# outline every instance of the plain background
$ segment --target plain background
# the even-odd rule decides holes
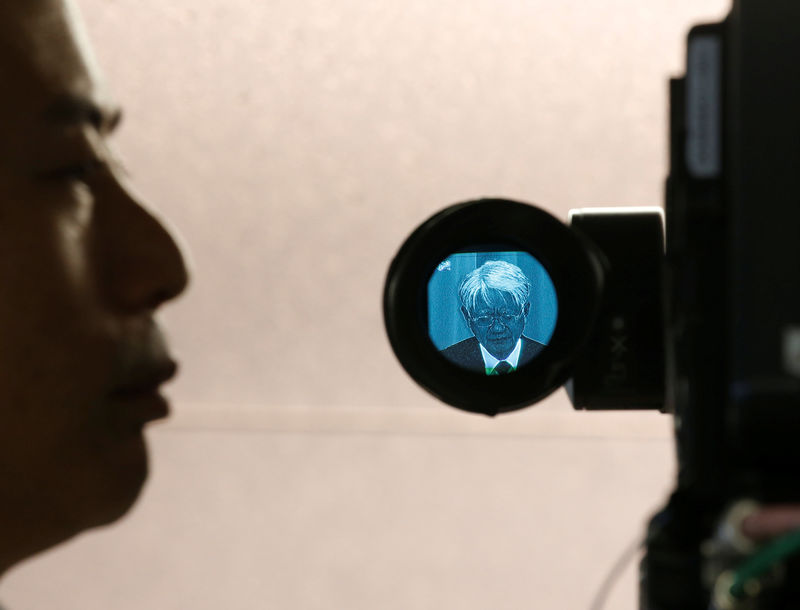
[[[85,535],[13,570],[0,586],[0,599],[13,610],[158,609],[402,610],[585,609],[612,563],[638,535],[673,483],[674,461],[669,418],[657,414],[573,413],[562,391],[530,410],[492,420],[463,414],[441,405],[414,385],[395,362],[381,325],[381,290],[388,263],[401,242],[419,222],[448,203],[488,195],[535,202],[562,219],[572,206],[661,204],[667,157],[667,78],[681,72],[688,26],[722,18],[730,3],[722,0],[439,0],[79,0],[100,60],[127,115],[117,142],[141,191],[180,230],[195,269],[191,293],[164,313],[184,371],[171,389],[175,415],[150,431],[154,473],[139,504],[119,525]],[[607,607],[635,609],[635,572],[629,568]]]

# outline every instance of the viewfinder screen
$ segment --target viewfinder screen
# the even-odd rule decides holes
[[[547,271],[537,259],[527,252],[506,250],[490,251],[477,248],[473,251],[453,253],[438,265],[428,282],[428,316],[430,340],[443,356],[460,367],[480,374],[497,375],[512,373],[532,361],[546,349],[555,329],[558,313],[558,303],[555,288]]]

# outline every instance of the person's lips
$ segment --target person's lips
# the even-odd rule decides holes
[[[175,376],[178,369],[177,363],[169,358],[165,358],[161,361],[140,361],[130,368],[126,375],[116,383],[111,393],[121,395],[133,395],[155,391],[163,384]]]
[[[169,406],[167,401],[160,392],[160,386],[175,376],[178,366],[176,362],[170,359],[158,360],[140,361],[128,370],[126,375],[119,380],[110,393],[110,398],[114,408],[114,417],[121,427],[140,426],[147,422],[167,417],[169,413]]]
[[[488,340],[495,343],[502,342],[510,340],[511,337],[508,335],[501,335],[499,336],[492,336],[488,337]]]

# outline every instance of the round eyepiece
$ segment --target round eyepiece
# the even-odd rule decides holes
[[[600,306],[603,274],[600,256],[592,244],[551,215],[531,205],[500,199],[484,199],[452,205],[427,220],[405,241],[389,268],[384,295],[384,317],[389,340],[400,362],[415,381],[443,401],[464,410],[491,415],[528,406],[554,391],[571,376],[573,365],[592,328]]]

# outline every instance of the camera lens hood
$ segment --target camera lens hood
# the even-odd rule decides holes
[[[481,199],[452,205],[434,215],[415,230],[401,247],[389,268],[384,291],[384,309],[385,325],[392,348],[403,367],[416,382],[442,401],[466,411],[491,415],[523,408],[545,397],[564,383],[571,375],[573,364],[591,331],[601,303],[603,276],[602,256],[589,241],[548,213],[534,206],[504,199]],[[529,363],[506,375],[489,375],[467,370],[447,359],[433,343],[429,334],[428,283],[439,265],[454,253],[472,250],[512,250],[529,254],[539,262],[552,280],[558,303],[557,316],[552,336],[542,351]]]

